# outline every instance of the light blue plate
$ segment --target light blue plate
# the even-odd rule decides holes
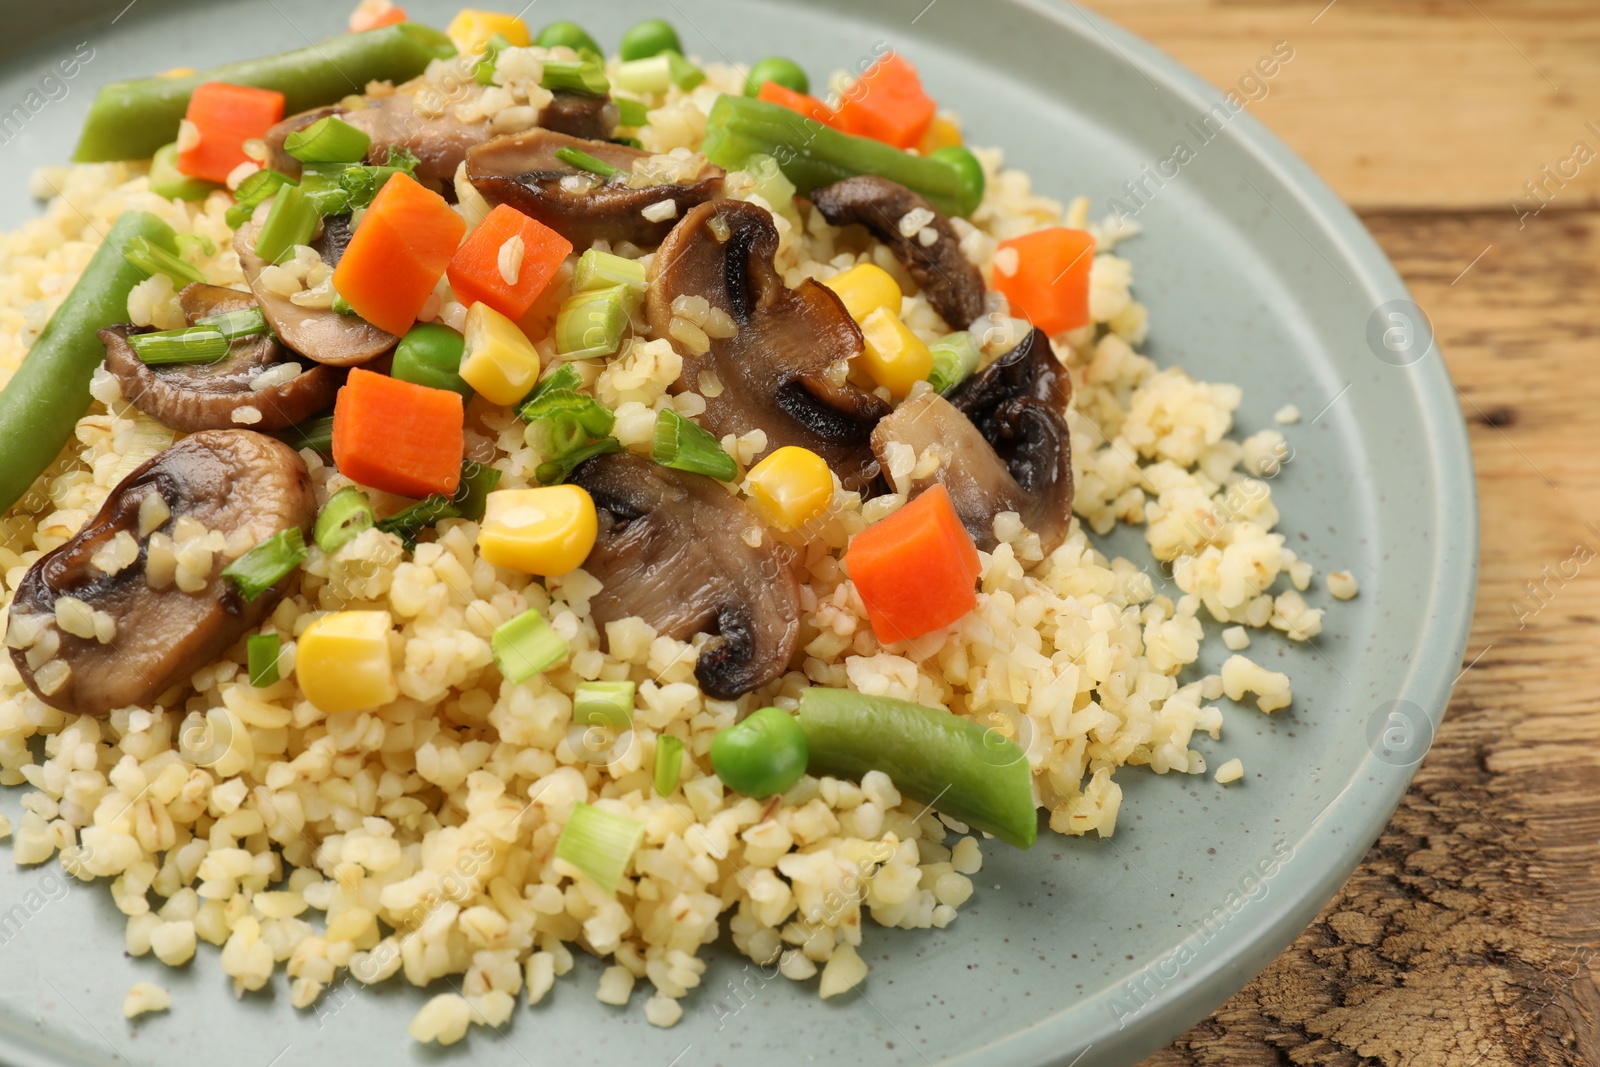
[[[1123,246],[1154,324],[1148,354],[1201,378],[1242,384],[1241,433],[1268,427],[1281,404],[1296,403],[1306,418],[1286,430],[1295,455],[1273,483],[1290,546],[1322,571],[1350,567],[1362,582],[1359,599],[1340,605],[1315,586],[1310,602],[1331,608],[1314,649],[1258,636],[1251,657],[1294,676],[1294,707],[1273,717],[1229,705],[1223,743],[1203,745],[1212,766],[1239,755],[1246,780],[1233,786],[1128,768],[1119,830],[1111,840],[1046,837],[1028,854],[990,846],[976,895],[947,931],[865,931],[871,976],[859,993],[828,1002],[721,949],[677,1028],[651,1028],[637,1005],[622,1012],[594,1000],[599,965],[586,961],[537,1009],[520,1008],[502,1037],[480,1028],[445,1052],[411,1044],[404,1025],[428,994],[405,987],[332,990],[314,1012],[292,1010],[281,974],[267,992],[236,1002],[210,948],[182,972],[122,955],[122,921],[103,887],[67,887],[57,867],[0,872],[0,1058],[16,1067],[121,1063],[178,1067],[458,1061],[479,1064],[755,1064],[772,1067],[830,1062],[1001,1065],[1129,1063],[1169,1041],[1239,989],[1301,931],[1345,880],[1388,820],[1439,723],[1462,657],[1475,586],[1476,508],[1467,439],[1446,369],[1402,283],[1357,219],[1310,170],[1246,113],[1212,120],[1218,133],[1203,145],[1194,125],[1223,98],[1154,48],[1077,7],[1047,0],[906,0],[804,4],[719,0],[579,4],[544,0],[527,13],[531,23],[574,16],[610,47],[635,18],[657,14],[677,23],[689,52],[730,62],[786,53],[817,74],[852,66],[884,40],[914,60],[935,97],[961,112],[973,143],[1001,145],[1047,195],[1091,195],[1097,217],[1130,181],[1145,181],[1144,236]],[[55,0],[7,8],[0,66],[0,109],[23,103],[48,67],[86,41],[95,53],[76,78],[0,136],[0,221],[12,226],[34,210],[25,191],[32,166],[65,160],[97,84],[179,65],[201,66],[297,46],[340,30],[352,0],[182,1]],[[143,978],[172,989],[172,1012],[128,1025],[119,1014],[124,991]],[[455,7],[440,0],[405,0],[413,16],[442,26]],[[1195,155],[1155,182],[1181,139]],[[1112,548],[1148,562],[1137,536],[1121,536]],[[21,790],[8,790],[0,803],[14,813]],[[1226,655],[1214,640],[1204,667]]]

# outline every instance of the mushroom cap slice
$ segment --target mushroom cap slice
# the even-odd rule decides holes
[[[187,517],[209,530],[248,535],[253,545],[293,526],[309,531],[317,510],[310,477],[297,452],[272,438],[246,430],[212,430],[190,435],[135,470],[112,491],[99,513],[70,540],[34,563],[22,580],[10,610],[9,633],[33,638],[10,641],[12,658],[24,682],[48,705],[77,714],[104,715],[119,707],[144,706],[218,656],[261,621],[274,606],[292,577],[247,603],[220,574],[228,560],[217,554],[206,587],[192,594],[170,584],[154,589],[146,578],[150,537],[140,534],[141,505],[147,497],[158,494],[171,514],[155,531],[171,536],[178,520]],[[55,620],[58,598],[72,597],[112,617],[116,632],[107,643],[66,633]],[[52,659],[65,663],[71,672],[64,682],[44,693],[28,655],[40,641],[60,641]],[[139,542],[138,559],[113,575],[100,570],[91,557],[125,530]]]
[[[295,303],[291,298],[272,292],[261,283],[260,276],[267,264],[255,254],[255,243],[269,204],[258,207],[253,218],[240,227],[234,237],[234,248],[248,283],[267,321],[283,345],[317,363],[335,367],[347,367],[367,363],[397,345],[398,338],[355,315],[343,315],[329,308],[307,307]],[[329,266],[336,266],[350,240],[349,216],[330,216],[324,219],[321,233],[312,244]]]
[[[138,330],[125,324],[102,329],[98,334],[106,349],[106,368],[119,379],[123,394],[140,410],[183,433],[240,426],[233,416],[240,408],[255,407],[261,417],[250,425],[262,430],[278,430],[307,419],[331,405],[343,378],[336,369],[315,365],[282,384],[256,390],[251,383],[266,370],[292,362],[295,355],[265,334],[233,340],[226,357],[214,363],[146,366],[127,341]],[[189,326],[204,317],[255,307],[252,293],[194,282],[178,295]]]
[[[991,550],[998,544],[993,531],[993,518],[1003,511],[1017,511],[1026,527],[1039,536],[1044,553],[1052,551],[1064,541],[1070,528],[1073,487],[1070,436],[1063,416],[1071,397],[1070,379],[1055,357],[1047,335],[1035,328],[1021,343],[945,397],[929,392],[909,399],[873,430],[873,449],[884,461],[889,443],[907,444],[919,454],[932,445],[944,451],[945,461],[932,476],[914,481],[907,489],[912,498],[937,481],[947,486],[958,514],[980,549]]]
[[[777,679],[787,669],[800,633],[799,586],[790,562],[792,551],[775,540],[748,508],[711,477],[669,469],[632,454],[615,454],[591,459],[578,468],[571,479],[594,497],[600,520],[599,536],[583,568],[603,584],[590,603],[591,616],[603,634],[607,623],[636,615],[662,634],[684,641],[701,632],[716,632],[722,639],[702,650],[694,671],[703,691],[716,699],[732,699]],[[752,548],[743,537],[752,528],[762,533],[760,544]]]
[[[761,430],[767,434],[768,450],[788,445],[806,447],[824,458],[847,489],[860,489],[875,480],[879,470],[870,448],[871,428],[891,410],[887,402],[848,383],[845,373],[849,361],[864,351],[860,330],[833,291],[809,279],[790,289],[773,265],[779,238],[769,211],[749,202],[722,200],[693,209],[672,232],[655,255],[646,304],[648,322],[655,337],[671,337],[674,301],[681,296],[701,296],[732,319],[737,329],[732,337],[710,339],[708,352],[694,353],[674,338],[684,365],[674,391],[699,390],[703,373],[712,372],[723,386],[718,396],[705,396],[706,408],[698,421],[715,437]]]
[[[413,83],[386,97],[368,97],[368,107],[352,110],[339,105],[320,107],[285,118],[265,134],[269,167],[297,178],[302,164],[284,149],[287,136],[325,117],[335,116],[368,134],[370,141],[365,161],[384,165],[393,149],[406,149],[418,157],[417,178],[453,200],[453,178],[470,149],[494,137],[489,120],[461,121],[455,107],[481,95],[485,87],[464,82],[439,114],[423,116],[416,111],[417,94],[425,89]],[[536,125],[576,137],[603,140],[611,136],[618,122],[618,109],[608,96],[558,90],[539,114]]]
[[[625,145],[574,137],[548,129],[537,129],[496,139],[471,150],[467,156],[467,176],[474,186],[491,204],[508,204],[557,231],[581,251],[602,239],[614,245],[625,241],[644,248],[660,243],[672,229],[676,219],[694,207],[721,196],[724,171],[707,163],[693,184],[663,184],[633,188],[625,179],[640,161],[651,158],[651,154]],[[623,174],[606,181],[570,165],[555,155],[562,148],[574,148],[618,169]],[[674,216],[655,222],[640,214],[645,208],[669,200],[676,205]],[[563,179],[581,178],[584,189],[563,188]]]
[[[928,301],[953,329],[964,329],[985,313],[985,288],[981,273],[961,251],[959,238],[949,221],[926,198],[902,185],[882,177],[863,174],[812,191],[812,202],[832,226],[862,225],[888,246],[897,260],[907,269]],[[931,212],[931,220],[908,238],[898,228],[902,219],[917,209]],[[930,226],[936,237],[931,244],[923,244],[919,235]]]

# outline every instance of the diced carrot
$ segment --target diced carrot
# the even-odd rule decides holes
[[[923,89],[915,68],[896,53],[890,52],[871,67],[843,95],[843,99],[835,110],[838,122],[852,134],[874,138],[902,149],[916,147],[935,118],[936,104]]]
[[[360,3],[349,18],[348,24],[350,32],[361,32],[406,21],[408,16],[404,8],[380,1],[378,3]]]
[[[1089,282],[1095,248],[1094,238],[1087,231],[1063,227],[1052,227],[1000,242],[995,257],[998,262],[993,273],[993,288],[1007,297],[1013,315],[1027,319],[1051,336],[1089,323]],[[1016,256],[1015,270],[1008,275],[1002,267],[1006,250],[1012,250]]]
[[[913,639],[956,622],[976,605],[974,584],[981,567],[976,546],[957,514],[946,487],[936,484],[896,511],[856,535],[850,540],[845,559],[847,570],[859,593],[876,637],[885,642]]]
[[[458,487],[464,448],[464,402],[458,392],[427,387],[358,368],[352,370],[336,398],[331,446],[338,471],[363,486],[418,499],[434,493],[453,495]]]
[[[456,252],[466,228],[466,223],[439,194],[426,189],[404,173],[390,176],[372,202],[334,271],[334,288],[363,319],[392,334],[402,335],[414,322]]]
[[[836,117],[834,112],[822,101],[807,94],[796,92],[774,81],[767,81],[762,86],[758,94],[758,99],[786,107],[827,126],[834,126]]]
[[[198,135],[196,142],[178,152],[177,167],[182,174],[219,183],[226,181],[230,173],[241,164],[250,161],[243,148],[245,141],[264,137],[270,128],[283,118],[286,98],[282,92],[219,82],[208,82],[198,86],[192,93],[185,116]]]
[[[456,251],[447,269],[450,283],[461,303],[468,306],[480,301],[514,321],[522,318],[539,298],[573,250],[572,244],[557,232],[506,204],[496,206]],[[505,251],[505,245],[516,238],[522,242],[520,255]]]

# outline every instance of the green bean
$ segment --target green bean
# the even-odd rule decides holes
[[[754,155],[770,155],[801,196],[809,196],[814,189],[857,175],[876,175],[900,183],[925,197],[939,211],[950,216],[965,216],[977,208],[982,186],[974,187],[971,173],[947,159],[916,156],[870,138],[848,135],[780,105],[749,97],[724,94],[717,99],[709,114],[702,150],[710,161],[726,169],[742,169]]]
[[[809,773],[857,779],[874,769],[887,774],[901,794],[1025,850],[1033,845],[1037,832],[1037,813],[1026,754],[1015,742],[960,715],[907,702],[834,689],[810,688],[801,695],[797,718],[809,744]]]
[[[360,92],[372,80],[405,81],[423,72],[431,60],[456,54],[444,33],[415,23],[401,23],[360,33],[347,34],[291,52],[229,64],[183,77],[155,77],[108,84],[101,88],[91,107],[73,158],[78,163],[150,158],[165,144],[175,141],[192,93],[201,83],[216,81],[276,90],[286,94],[285,113],[292,114],[338,101],[347,95]]]
[[[128,211],[118,218],[74,287],[51,318],[0,397],[0,478],[0,513],[10,508],[59,454],[90,405],[89,381],[104,358],[104,348],[97,336],[99,330],[127,320],[130,289],[145,279],[145,273],[124,258],[130,242],[142,237],[168,252],[176,252],[175,234],[169,224],[146,212]]]

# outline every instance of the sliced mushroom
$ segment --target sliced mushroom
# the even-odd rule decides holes
[[[614,245],[626,241],[645,248],[660,243],[687,210],[721,196],[724,171],[707,163],[687,182],[633,186],[635,167],[652,154],[625,145],[577,138],[550,130],[536,129],[520,134],[498,138],[471,150],[467,155],[468,179],[491,204],[506,203],[554,229],[581,250],[602,239]],[[558,158],[556,153],[565,147],[581,151],[620,171],[608,180],[579,169]],[[645,216],[644,211],[665,202],[673,204],[672,214],[658,219]]]
[[[317,508],[310,477],[300,457],[286,445],[246,429],[198,432],[167,449],[134,471],[114,489],[97,516],[68,542],[38,560],[25,575],[10,610],[7,644],[23,681],[48,705],[77,714],[104,715],[117,708],[149,705],[196,670],[214,660],[271,611],[290,579],[248,602],[220,575],[226,560],[218,553],[203,588],[185,593],[171,577],[171,540],[160,546],[166,560],[151,568],[151,542],[157,534],[170,539],[181,519],[256,544],[294,526],[309,531]],[[116,555],[114,541],[125,531],[137,544],[137,557],[110,573],[100,566]]]
[[[234,247],[249,285],[266,319],[283,345],[315,362],[336,367],[347,367],[369,362],[398,344],[398,338],[354,315],[343,315],[329,308],[302,306],[289,297],[269,290],[260,279],[266,263],[255,254],[255,243],[268,206],[263,204],[250,221],[241,226],[234,236]],[[350,216],[327,216],[312,246],[329,266],[336,266],[350,240]]]
[[[417,178],[450,196],[454,174],[470,149],[488,141],[495,135],[489,120],[461,121],[455,107],[482,94],[483,86],[462,86],[459,95],[438,114],[421,115],[416,110],[418,87],[407,85],[389,96],[368,98],[368,106],[352,110],[338,105],[322,107],[288,117],[270,129],[265,137],[269,155],[267,166],[297,178],[302,166],[284,147],[287,136],[333,114],[366,133],[371,138],[366,158],[370,164],[384,164],[393,149],[404,149],[418,157]],[[618,109],[609,96],[561,91],[538,113],[537,126],[576,137],[603,140],[611,136],[618,122]]]
[[[708,351],[696,352],[674,337],[684,365],[674,390],[703,392],[706,406],[699,423],[716,437],[764,430],[769,449],[798,444],[821,455],[848,489],[863,488],[877,476],[878,466],[870,451],[870,431],[891,409],[885,401],[848,383],[848,362],[863,351],[862,335],[835,293],[808,278],[791,290],[773,265],[779,238],[769,211],[748,202],[725,200],[696,207],[669,236],[655,255],[645,311],[652,331],[656,337],[671,337],[676,299],[699,296],[731,319],[736,329],[731,337],[710,338]],[[714,376],[721,389],[706,390],[707,374]]]
[[[777,679],[787,668],[799,638],[799,590],[786,547],[775,541],[749,509],[712,478],[665,468],[641,457],[621,454],[593,458],[577,469],[572,480],[593,496],[601,519],[598,540],[583,567],[603,585],[590,602],[591,614],[603,634],[606,623],[637,615],[659,632],[683,641],[700,632],[716,632],[722,639],[702,650],[694,671],[703,691],[717,699],[731,699]],[[754,548],[745,538],[752,530],[760,541]]]
[[[278,430],[299,422],[331,406],[343,376],[336,369],[316,365],[273,385],[283,372],[264,380],[266,372],[295,365],[295,355],[266,334],[233,340],[225,357],[214,363],[147,366],[134,351],[127,338],[140,330],[123,324],[100,331],[99,336],[106,349],[106,367],[120,381],[122,392],[137,408],[180,432],[232,428],[247,424],[259,430]],[[178,295],[189,326],[204,317],[256,307],[256,301],[249,292],[197,283],[188,286]],[[243,409],[255,409],[255,418]]]
[[[980,548],[991,551],[997,544],[992,523],[1000,512],[1017,511],[1025,526],[1037,535],[1046,554],[1060,545],[1069,531],[1073,490],[1070,437],[1063,415],[1071,396],[1070,379],[1053,354],[1048,337],[1036,328],[1013,350],[951,392],[949,400],[930,391],[907,401],[875,428],[871,442],[878,459],[887,467],[889,444],[906,444],[919,456],[930,447],[937,449],[943,461],[938,471],[905,487],[913,498],[936,481],[945,485],[963,522]]]
[[[833,226],[863,225],[890,248],[897,260],[905,267],[935,310],[955,329],[964,329],[984,313],[985,288],[980,271],[962,254],[959,238],[948,220],[922,196],[899,184],[878,176],[856,176],[813,191],[811,198],[814,205]],[[900,226],[914,212],[930,212],[930,217],[907,236]],[[932,230],[932,242],[924,244],[921,235]]]

